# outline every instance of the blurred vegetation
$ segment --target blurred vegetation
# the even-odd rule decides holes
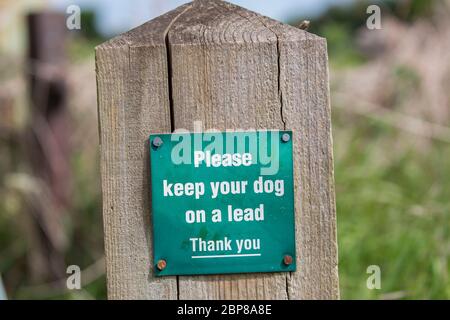
[[[394,0],[376,1],[370,1],[364,0],[355,2],[351,5],[332,7],[324,14],[312,21],[309,31],[327,38],[330,60],[333,67],[345,67],[357,65],[366,62],[366,58],[357,48],[355,42],[357,33],[360,28],[365,26],[368,15],[366,12],[368,6],[375,3],[380,6],[383,16],[389,15],[401,21],[411,23],[415,21],[419,18],[429,18],[431,17],[436,0],[408,0],[398,1]],[[299,25],[301,18],[291,22],[294,25]]]
[[[331,70],[334,80],[332,86],[333,125],[335,154],[335,172],[338,222],[339,266],[341,297],[345,299],[450,299],[449,265],[450,247],[450,144],[406,132],[385,122],[353,112],[350,105],[336,105],[340,102],[333,97],[337,93],[342,74],[359,66],[363,67],[373,62],[358,47],[357,40],[359,31],[365,26],[367,2],[361,1],[352,6],[333,8],[326,14],[311,23],[311,31],[327,38]],[[387,80],[392,81],[392,93],[383,100],[386,110],[399,110],[404,103],[409,103],[422,86],[422,78],[413,67],[400,64],[386,72]],[[423,20],[430,21],[437,1],[415,1],[385,1],[380,4],[382,8],[382,19],[391,18],[408,26]],[[365,286],[368,275],[365,270],[371,265],[378,265],[381,269],[381,290],[370,290]],[[419,113],[424,115],[427,105],[422,105]],[[354,98],[353,107],[358,106],[358,99]],[[448,119],[440,119],[448,126]],[[440,107],[448,110],[449,104]],[[378,57],[379,61],[383,61],[384,57]]]
[[[339,271],[342,298],[356,299],[387,298],[393,293],[397,298],[434,299],[450,299],[449,267],[450,223],[450,167],[447,162],[450,157],[450,145],[446,143],[433,142],[423,150],[419,150],[415,142],[416,137],[392,128],[378,121],[370,121],[335,111],[334,116],[335,165],[338,223],[339,257]],[[381,269],[381,290],[367,290],[366,285],[366,268],[370,265],[378,265]]]
[[[29,165],[27,155],[26,133],[28,129],[26,124],[29,104],[26,80],[27,71],[20,57],[9,57],[0,64],[0,84],[13,90],[0,91],[0,97],[14,97],[13,102],[14,110],[12,118],[20,121],[11,121],[11,127],[3,128],[0,120],[0,274],[10,299],[106,299],[106,281],[104,271],[104,258],[98,144],[98,134],[96,118],[94,47],[105,40],[95,31],[95,18],[92,12],[82,12],[82,20],[83,28],[79,31],[74,30],[69,35],[67,43],[68,64],[69,102],[68,108],[73,125],[67,129],[71,131],[70,140],[66,143],[72,146],[71,159],[73,193],[70,206],[66,212],[62,212],[64,233],[67,238],[63,258],[66,265],[78,265],[82,269],[83,290],[66,290],[66,279],[50,279],[35,270],[44,268],[34,260],[36,254],[42,250],[37,243],[41,233],[46,231],[38,225],[42,222],[29,211],[34,204],[30,194],[41,190],[33,190],[39,187],[34,178]]]
[[[95,24],[95,13],[91,11],[84,10],[81,15],[81,19],[83,26],[80,31],[75,31],[73,35],[74,39],[68,43],[69,47],[69,56],[72,62],[75,63],[81,62],[85,59],[88,59],[93,57],[94,52],[93,48],[106,40],[97,30]]]
[[[339,266],[341,297],[347,299],[450,299],[449,265],[450,245],[450,143],[435,138],[407,132],[380,117],[374,118],[350,108],[358,106],[358,99],[354,99],[352,106],[344,104],[336,97],[347,72],[371,66],[384,58],[367,56],[358,46],[357,40],[361,27],[365,26],[367,2],[357,1],[354,5],[332,8],[322,16],[312,21],[310,31],[327,38],[332,79],[333,128],[335,151],[335,172],[338,222]],[[72,160],[74,193],[71,211],[66,217],[64,226],[68,237],[68,244],[64,258],[66,263],[80,265],[89,283],[80,291],[67,291],[64,287],[65,283],[46,283],[29,277],[30,250],[34,248],[27,235],[29,217],[21,193],[10,185],[18,173],[28,173],[21,146],[6,136],[0,136],[0,270],[10,298],[55,299],[106,299],[105,277],[102,271],[103,243],[97,140],[82,127],[84,122],[89,127],[95,126],[95,88],[93,47],[103,40],[95,31],[92,14],[88,13],[83,17],[83,33],[75,35],[69,45],[69,55],[74,73],[86,68],[90,73],[77,73],[75,84],[88,82],[84,89],[77,86],[72,93],[72,112],[78,128],[74,134],[83,137],[75,142]],[[387,66],[386,78],[390,91],[380,90],[380,99],[384,112],[396,112],[409,105],[417,93],[424,88],[424,78],[415,66],[397,62],[393,67]],[[392,1],[381,1],[383,20],[387,15],[408,26],[423,20],[432,21],[436,1]],[[368,290],[366,286],[367,275],[366,270],[369,265],[381,266],[381,290]],[[424,103],[414,116],[420,117],[429,106]],[[13,69],[1,70],[2,75],[11,75]],[[86,90],[90,90],[88,98],[79,100]],[[449,127],[449,119],[442,119],[444,126]],[[347,90],[351,98],[353,93],[351,85]],[[82,105],[91,111],[79,111]]]

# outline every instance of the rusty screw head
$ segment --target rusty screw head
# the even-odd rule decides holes
[[[282,142],[286,143],[286,142],[290,141],[290,135],[288,133],[284,133],[281,138]]]
[[[166,268],[167,264],[168,263],[164,260],[162,259],[158,261],[157,264],[157,269],[160,271],[164,270]]]
[[[293,259],[291,255],[285,255],[283,258],[283,263],[287,266],[291,265],[293,263]]]
[[[152,142],[152,144],[155,148],[159,148],[163,143],[162,139],[159,137],[155,137]]]

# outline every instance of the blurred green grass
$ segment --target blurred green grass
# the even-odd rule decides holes
[[[450,299],[450,284],[448,280],[450,269],[448,264],[450,251],[450,165],[450,145],[438,142],[429,142],[423,146],[418,147],[416,136],[390,128],[380,122],[351,116],[340,110],[334,111],[335,171],[337,202],[339,256],[339,266],[341,297],[345,299],[364,299],[387,298],[393,293],[397,298],[412,299]],[[369,290],[366,286],[367,277],[366,268],[370,265],[378,265],[381,269],[381,290]]]

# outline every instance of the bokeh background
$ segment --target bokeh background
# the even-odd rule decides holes
[[[450,1],[414,0],[383,1],[323,0],[263,0],[236,0],[231,2],[296,26],[310,20],[310,31],[328,39],[331,84],[338,227],[340,287],[342,299],[450,299],[450,293]],[[0,298],[19,299],[106,299],[99,164],[94,47],[105,40],[178,6],[184,2],[176,0],[91,1],[39,0],[0,0]],[[72,3],[81,7],[81,30],[67,30],[61,34],[56,26],[50,27],[26,17],[31,13],[48,13],[44,21],[53,21],[51,12],[59,12],[67,18],[66,9]],[[82,269],[82,290],[66,289],[66,267],[75,264]],[[366,26],[368,4],[378,4],[381,9],[382,30],[369,30]],[[368,290],[366,268],[371,265],[381,266],[381,290]],[[55,45],[59,54],[52,56],[47,50]]]

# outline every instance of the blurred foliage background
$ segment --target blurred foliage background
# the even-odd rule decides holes
[[[335,171],[338,223],[339,265],[341,296],[345,299],[449,299],[450,214],[450,1],[407,0],[399,1],[376,1],[382,10],[382,30],[370,30],[366,28],[368,1],[357,1],[350,5],[330,9],[322,15],[313,19],[301,16],[289,23],[297,26],[305,19],[311,20],[310,31],[327,38],[330,64],[335,155]],[[71,202],[62,210],[45,210],[46,187],[30,166],[25,135],[31,121],[25,55],[12,54],[0,46],[0,272],[8,297],[14,299],[105,299],[106,295],[104,268],[95,81],[94,46],[104,40],[95,30],[95,14],[83,11],[81,31],[70,35],[68,43],[67,84],[67,106],[71,124],[69,137],[71,178]],[[65,265],[77,264],[82,268],[83,289],[68,291],[65,285]],[[371,265],[380,265],[382,275],[381,290],[368,290],[366,268]],[[60,275],[49,271],[50,252],[64,263]],[[47,219],[37,215],[34,209],[43,205]],[[8,6],[1,4],[0,10],[12,10]],[[22,29],[21,36],[27,38]]]

